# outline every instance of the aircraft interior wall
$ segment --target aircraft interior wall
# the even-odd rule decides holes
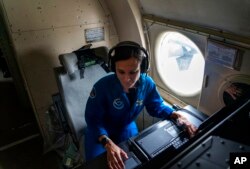
[[[78,1],[57,0],[49,1],[27,0],[23,1],[9,0],[1,0],[1,6],[2,12],[6,23],[7,31],[9,35],[15,55],[8,56],[17,61],[21,74],[21,75],[25,82],[25,87],[29,95],[29,98],[32,103],[34,111],[42,133],[45,139],[47,138],[46,133],[46,121],[45,113],[52,102],[51,96],[58,91],[54,75],[53,68],[60,65],[58,58],[59,54],[69,53],[82,47],[87,43],[92,43],[93,47],[102,46],[111,46],[118,42],[118,37],[109,11],[105,3],[97,0],[93,1],[86,0]],[[98,33],[98,35],[93,34],[93,32]]]
[[[149,40],[151,52],[151,62],[152,68],[151,74],[155,80],[163,97],[171,103],[177,103],[180,105],[190,104],[207,114],[210,115],[217,111],[225,105],[222,96],[224,91],[230,84],[240,82],[249,85],[250,81],[250,74],[248,65],[250,60],[249,57],[250,41],[249,37],[250,33],[248,20],[250,15],[249,2],[223,1],[202,1],[192,0],[187,2],[173,1],[162,1],[144,0],[140,1],[142,12],[142,16],[146,25],[146,30],[149,36]],[[203,55],[205,63],[203,82],[201,91],[195,95],[191,96],[184,96],[173,91],[170,87],[163,83],[163,81],[159,74],[158,67],[156,67],[157,56],[157,47],[161,45],[159,42],[159,38],[164,33],[172,31],[180,33],[188,38],[195,43]],[[241,62],[242,63],[238,69],[233,67],[228,67],[210,60],[208,56],[208,41],[211,39],[217,40],[223,44],[221,45],[226,47],[231,45],[231,48],[237,48],[237,52],[241,53],[239,57]]]
[[[247,65],[248,65],[250,61],[249,56],[249,46],[246,44],[242,45],[238,45],[236,41],[223,42],[222,38],[209,36],[209,35],[200,32],[198,33],[193,31],[177,28],[172,25],[167,26],[162,23],[154,23],[149,21],[147,24],[149,28],[148,31],[151,45],[151,64],[155,66],[151,66],[151,74],[154,78],[157,84],[162,95],[168,102],[172,103],[176,103],[182,106],[186,104],[190,104],[199,109],[200,111],[210,115],[217,111],[226,105],[223,100],[223,93],[225,96],[225,91],[228,86],[233,83],[242,83],[248,85],[250,84],[250,70]],[[192,40],[196,44],[200,50],[205,60],[204,77],[200,92],[193,96],[183,96],[179,94],[174,92],[170,87],[166,86],[160,76],[156,66],[157,58],[157,45],[160,45],[159,38],[166,32],[178,32]],[[229,67],[224,65],[218,61],[211,61],[208,55],[208,44],[212,39],[217,40],[216,42],[224,47],[230,46],[232,49],[236,49],[238,53],[235,56],[238,60],[239,67]],[[248,92],[249,88],[247,90],[241,93]]]
[[[133,40],[138,42],[149,49],[151,56],[151,72],[149,73],[155,80],[163,97],[171,103],[176,103],[182,106],[189,104],[195,106],[210,115],[215,109],[211,110],[204,106],[211,107],[214,103],[206,99],[207,93],[220,87],[216,84],[225,81],[224,74],[222,70],[223,78],[221,78],[212,85],[213,89],[203,90],[195,96],[189,97],[178,96],[170,90],[166,88],[158,75],[155,63],[155,49],[157,42],[157,38],[162,32],[169,31],[176,31],[182,33],[193,41],[199,48],[206,58],[207,39],[213,37],[221,41],[240,46],[244,52],[243,59],[240,71],[236,70],[230,70],[225,73],[227,79],[232,74],[242,74],[250,77],[248,65],[250,60],[249,54],[250,34],[249,18],[250,14],[249,2],[245,1],[225,0],[219,2],[215,0],[208,1],[190,0],[186,2],[172,0],[168,1],[152,0],[117,0],[113,1],[107,0],[77,0],[73,1],[63,0],[42,1],[36,0],[0,0],[1,8],[10,41],[10,45],[13,49],[13,55],[6,56],[17,61],[21,76],[24,82],[25,92],[27,92],[33,108],[42,133],[45,139],[47,138],[45,129],[46,124],[45,113],[52,102],[51,95],[57,92],[58,90],[54,75],[53,68],[60,65],[58,58],[59,54],[71,52],[78,49],[84,45],[90,43],[95,47],[103,46],[110,47],[120,41],[127,40]],[[164,18],[169,21],[180,21],[184,27],[177,26],[155,20],[149,20],[144,17],[149,15],[156,16],[160,18]],[[185,25],[200,26],[205,30],[214,30],[219,33],[215,36],[201,31],[193,30],[189,27],[185,29]],[[220,98],[216,90],[209,100],[216,96]],[[223,104],[217,99],[218,104],[216,109],[219,109]],[[212,64],[211,69],[217,66],[213,63],[207,62]],[[18,83],[20,79],[13,79]],[[222,68],[219,66],[218,71]],[[247,77],[247,84],[249,80]]]

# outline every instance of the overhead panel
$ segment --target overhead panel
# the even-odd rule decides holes
[[[140,0],[144,14],[151,14],[159,17],[177,21],[180,21],[202,26],[225,32],[229,32],[237,34],[248,37],[250,36],[250,4],[248,0],[243,1],[229,0],[219,0],[221,1],[213,0],[208,1],[192,0],[185,1],[167,0]]]

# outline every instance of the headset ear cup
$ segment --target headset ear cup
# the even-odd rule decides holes
[[[141,47],[138,48],[145,54],[143,55],[145,55],[142,61],[141,66],[141,73],[147,73],[149,68],[149,57],[148,53],[145,48]]]
[[[112,55],[112,53],[115,49],[115,47],[114,47],[112,48],[111,48],[108,54],[108,59],[109,57],[108,62],[108,66],[109,70],[114,72],[115,71],[115,67]]]
[[[115,72],[115,66],[114,59],[111,58],[110,66],[110,70],[113,72]]]
[[[148,69],[148,59],[147,58],[143,58],[141,65],[141,73],[147,73]]]
[[[141,63],[141,73],[145,73],[145,64],[146,60],[145,62],[146,59],[144,57]]]

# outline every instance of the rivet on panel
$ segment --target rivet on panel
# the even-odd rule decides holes
[[[182,163],[180,162],[178,162],[177,165],[179,167],[181,167]]]
[[[225,162],[228,163],[229,163],[229,159],[225,159]]]
[[[244,148],[241,144],[239,147],[239,149],[244,150]]]
[[[197,168],[198,167],[200,166],[200,162],[197,161],[196,164]]]
[[[224,140],[220,140],[220,141],[221,144],[225,144],[225,141]]]

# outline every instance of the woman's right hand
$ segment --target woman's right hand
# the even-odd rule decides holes
[[[109,168],[110,169],[125,169],[125,166],[123,162],[123,159],[128,159],[127,153],[118,146],[111,140],[109,140],[107,144],[105,146],[107,153],[107,160]]]

